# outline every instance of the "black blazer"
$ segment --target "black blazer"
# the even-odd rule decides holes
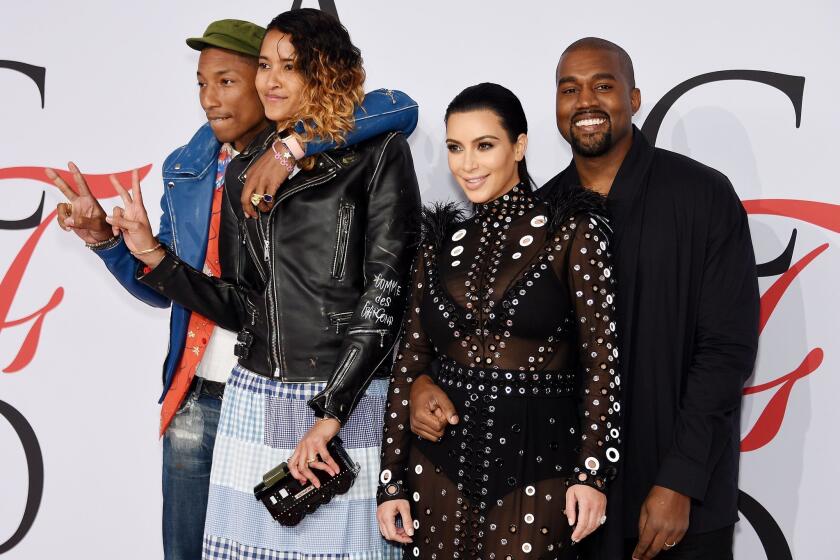
[[[608,518],[624,522],[606,524],[626,538],[637,536],[640,507],[653,484],[666,487],[692,497],[689,533],[703,533],[737,522],[738,469],[740,446],[740,410],[743,385],[752,373],[758,344],[759,298],[755,260],[746,213],[727,177],[717,171],[681,155],[652,147],[636,128],[632,146],[619,171],[606,201],[613,217],[615,266],[618,277],[618,320],[621,336],[620,366],[624,390],[625,444],[622,473],[610,491]],[[545,193],[580,183],[573,163],[540,190]]]

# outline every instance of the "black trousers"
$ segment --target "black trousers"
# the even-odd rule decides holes
[[[732,549],[733,545],[734,525],[721,529],[705,533],[687,535],[674,547],[670,549],[664,549],[654,558],[664,560],[733,560],[733,554]],[[630,560],[637,543],[637,539],[627,539],[625,543],[625,559]]]

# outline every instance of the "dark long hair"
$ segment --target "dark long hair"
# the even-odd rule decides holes
[[[485,82],[468,87],[462,91],[451,101],[446,110],[444,120],[446,124],[451,114],[483,110],[489,110],[498,116],[511,142],[515,143],[520,134],[527,134],[528,129],[527,120],[521,103],[515,94],[506,88],[498,84]],[[520,181],[529,185],[533,183],[527,169],[525,157],[518,164],[518,171]]]

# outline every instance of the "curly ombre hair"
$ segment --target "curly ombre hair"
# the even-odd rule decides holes
[[[288,34],[296,52],[294,66],[303,78],[305,83],[299,117],[304,127],[303,141],[308,142],[317,136],[340,144],[354,125],[353,113],[356,105],[360,105],[363,99],[365,74],[360,50],[351,41],[348,31],[335,17],[320,10],[308,8],[302,8],[281,13],[267,25],[267,31],[275,30]]]

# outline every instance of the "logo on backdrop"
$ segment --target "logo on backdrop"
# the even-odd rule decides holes
[[[27,367],[35,356],[39,347],[40,335],[48,314],[59,306],[64,296],[64,289],[58,285],[42,307],[21,317],[9,318],[9,312],[21,286],[24,275],[33,254],[43,234],[50,225],[54,223],[55,210],[44,216],[45,191],[42,191],[37,208],[27,217],[16,220],[0,220],[0,231],[34,230],[22,246],[0,281],[0,338],[6,329],[28,326],[28,331],[15,356],[1,371],[5,374],[15,374]],[[27,462],[28,478],[28,490],[26,503],[20,524],[12,536],[0,545],[0,554],[9,551],[23,539],[34,523],[39,508],[43,490],[44,478],[43,458],[36,434],[24,416],[8,403],[0,401],[0,413],[11,425],[22,444]],[[29,78],[37,85],[43,109],[45,100],[45,68],[14,61],[0,61],[0,68],[20,73]],[[45,174],[45,167],[13,167],[0,169],[0,179],[29,179],[51,185]],[[110,198],[118,195],[105,175],[85,175],[96,198]],[[117,173],[122,181],[128,181],[130,172]],[[72,179],[68,172],[58,172],[71,185]],[[141,178],[146,176],[151,166],[147,165],[140,170]],[[7,356],[0,356],[0,360],[5,360]]]
[[[744,80],[764,84],[783,92],[792,103],[795,113],[795,126],[800,127],[805,77],[750,70],[726,70],[699,75],[678,85],[665,94],[652,109],[641,129],[651,144],[655,144],[659,129],[668,111],[682,95],[701,85],[730,80]],[[753,427],[741,442],[741,452],[755,451],[770,442],[778,433],[783,422],[789,398],[795,383],[817,370],[823,361],[823,348],[815,347],[806,354],[797,368],[766,383],[744,388],[744,395],[748,396],[776,389],[774,393]],[[829,247],[827,243],[817,246],[792,265],[792,259],[798,230],[793,229],[785,250],[776,258],[757,267],[758,277],[778,277],[761,297],[759,332],[761,333],[773,314],[779,302],[798,275]],[[747,213],[752,215],[763,214],[782,216],[809,223],[840,234],[840,206],[821,202],[787,199],[743,200]],[[757,500],[740,490],[739,509],[758,534],[768,560],[793,560],[790,548],[780,528],[769,512]]]
[[[16,546],[25,537],[35,520],[40,505],[44,480],[43,459],[37,436],[26,418],[12,406],[0,400],[0,413],[11,425],[21,442],[27,463],[28,479],[27,499],[22,518],[15,532],[4,542],[0,545],[0,554],[7,552]],[[6,274],[0,282],[0,334],[4,329],[34,320],[37,325],[31,329],[27,341],[31,338],[33,331],[36,340],[40,332],[40,326],[46,313],[61,301],[62,292],[57,290],[50,302],[54,302],[50,308],[15,321],[7,321],[8,312],[29,259],[25,256],[22,260],[19,254]],[[42,109],[45,102],[45,68],[14,61],[2,60],[0,64],[0,70],[5,69],[20,73],[29,78],[35,83],[40,94]],[[0,221],[0,230],[14,230],[39,228],[44,204],[44,193],[35,212],[27,218],[15,221]],[[21,252],[31,243],[33,248],[41,234],[36,234],[34,242],[28,240]]]

